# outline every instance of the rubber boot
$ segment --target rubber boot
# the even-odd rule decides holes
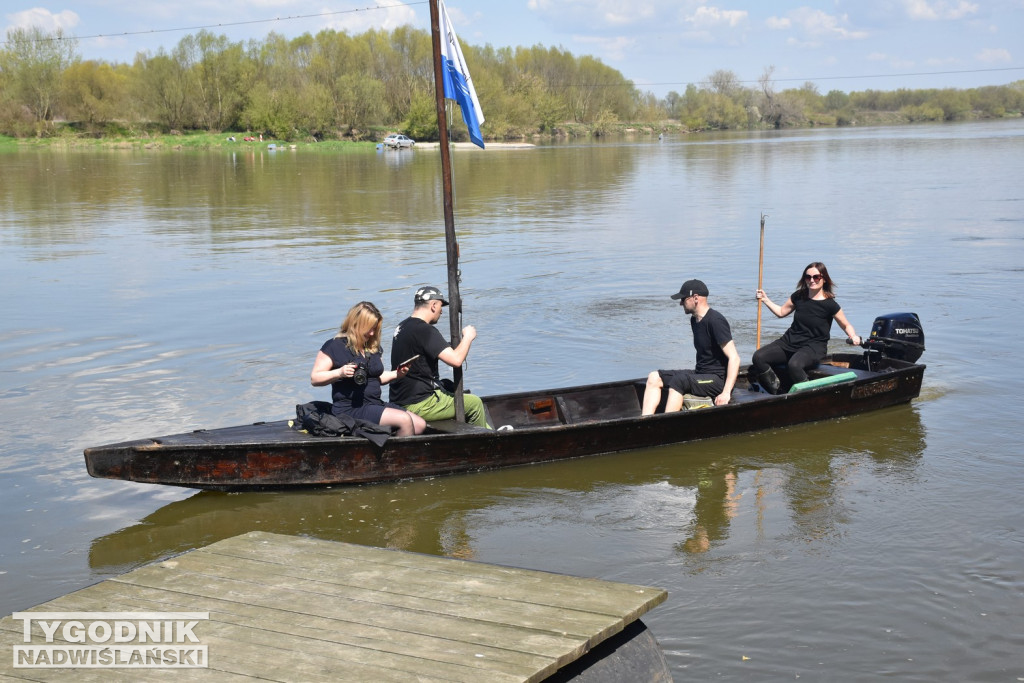
[[[768,393],[773,395],[778,394],[780,387],[780,380],[772,369],[771,368],[758,375],[758,380],[762,388]]]

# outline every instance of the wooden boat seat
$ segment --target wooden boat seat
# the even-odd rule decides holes
[[[852,372],[856,374],[858,379],[877,376],[877,373],[873,373],[868,371],[854,368],[838,366],[826,363],[822,363],[807,372],[809,379],[815,379],[834,376]]]
[[[815,380],[839,375],[851,372],[855,373],[858,379],[874,377],[878,374],[869,371],[853,368],[843,366],[843,364],[833,365],[827,360],[812,368],[807,370],[807,374],[808,380]],[[782,384],[780,393],[788,393],[792,385],[788,379],[788,372],[785,364],[773,364],[772,367],[776,374],[781,379]]]
[[[486,407],[495,425],[510,425],[516,428],[532,426],[547,426],[563,423],[562,415],[554,396],[524,396],[520,395],[487,400]]]
[[[488,432],[488,429],[470,423],[462,422],[452,419],[447,420],[443,420],[428,422],[428,430],[443,433],[455,434],[468,433]]]
[[[641,407],[637,392],[632,384],[598,387],[576,392],[556,396],[556,401],[567,425],[577,423],[639,416]]]
[[[734,389],[731,396],[730,405],[742,403],[746,403],[774,398],[772,395],[758,391],[754,391],[740,388],[742,389]]]

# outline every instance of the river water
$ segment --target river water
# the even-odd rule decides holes
[[[207,152],[20,150],[0,153],[0,515],[0,613],[8,614],[161,558],[256,528],[662,587],[671,597],[644,619],[661,643],[677,680],[1024,680],[1024,466],[1021,462],[1021,306],[1015,294],[1024,286],[1024,120],[1004,122],[698,136],[457,152],[453,155],[465,320],[480,331],[466,369],[467,386],[480,394],[644,376],[650,369],[692,365],[688,323],[668,296],[691,276],[709,284],[711,304],[728,317],[745,363],[755,348],[759,221],[765,213],[764,286],[782,302],[810,260],[827,263],[846,315],[863,335],[876,315],[909,310],[921,315],[927,343],[924,389],[911,405],[854,418],[628,454],[417,482],[294,493],[226,494],[90,479],[83,468],[83,447],[138,437],[288,417],[296,404],[328,396],[307,383],[313,357],[353,303],[367,298],[380,306],[388,329],[408,313],[416,286],[447,283],[437,151],[321,153],[250,146]],[[762,335],[770,341],[789,323],[765,315]]]

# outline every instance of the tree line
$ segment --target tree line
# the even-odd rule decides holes
[[[283,140],[378,139],[388,130],[399,130],[417,139],[437,139],[430,32],[402,26],[391,31],[372,30],[356,35],[330,30],[289,39],[273,32],[263,39],[237,43],[205,30],[184,37],[169,52],[139,53],[131,64],[81,59],[74,38],[36,28],[9,30],[0,54],[0,134],[17,137],[50,136],[72,132],[93,136],[141,136],[178,131],[250,131]],[[814,83],[779,91],[768,66],[754,87],[745,85],[733,71],[717,70],[703,82],[660,98],[641,89],[593,56],[577,56],[554,46],[499,48],[462,45],[485,116],[484,137],[498,140],[558,134],[574,123],[600,135],[623,123],[655,125],[672,120],[691,130],[853,124],[869,112],[891,112],[907,121],[956,120],[971,117],[1019,116],[1024,108],[1024,82],[966,90],[942,89],[819,93]],[[465,129],[456,115],[452,138],[465,140]]]

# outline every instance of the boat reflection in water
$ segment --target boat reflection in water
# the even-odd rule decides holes
[[[681,556],[696,559],[731,536],[763,537],[766,525],[786,525],[810,540],[828,540],[856,511],[845,508],[842,491],[864,474],[899,483],[913,481],[925,443],[925,432],[916,407],[909,404],[855,417],[663,448],[496,471],[388,484],[281,492],[228,493],[205,491],[161,508],[138,523],[92,541],[89,565],[98,574],[118,573],[252,530],[300,535],[465,559],[484,559],[518,545],[529,548],[530,556],[603,557],[613,547],[651,555],[668,540]]]

